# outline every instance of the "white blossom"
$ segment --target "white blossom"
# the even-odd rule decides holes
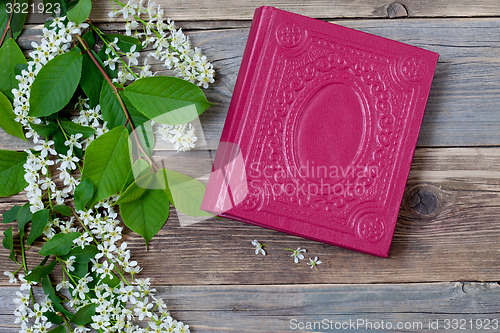
[[[75,147],[79,149],[83,148],[82,147],[81,143],[79,141],[83,136],[83,134],[79,133],[75,134],[71,134],[69,138],[69,139],[64,142],[64,145],[69,146],[70,149],[72,149]]]
[[[317,269],[317,265],[321,264],[323,262],[319,260],[318,259],[317,255],[314,259],[310,258],[309,257],[309,262],[307,263],[310,267],[311,269],[313,268]]]
[[[264,244],[262,244],[255,239],[255,240],[252,241],[252,244],[255,248],[255,254],[258,255],[259,253],[265,256],[266,254],[265,250],[263,248]]]
[[[17,282],[17,279],[13,273],[9,271],[5,271],[3,274],[7,276],[9,279],[9,283],[13,284]]]
[[[75,270],[75,267],[74,269],[73,265],[75,262],[76,257],[74,256],[70,256],[66,261],[66,267],[69,272],[71,272]]]
[[[138,52],[136,52],[136,46],[135,43],[125,55],[128,60],[128,64],[130,67],[131,63],[133,65],[138,65],[138,61],[137,58],[139,57],[140,53]]]
[[[290,255],[294,260],[295,264],[296,263],[300,262],[298,261],[304,259],[304,257],[303,253],[307,252],[306,251],[306,249],[301,249],[300,247],[295,250],[291,249],[286,249],[284,250],[291,251],[292,251],[292,254]]]

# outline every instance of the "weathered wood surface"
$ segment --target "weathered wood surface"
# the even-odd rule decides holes
[[[359,20],[337,22],[343,25],[439,52],[440,56],[418,143],[419,146],[491,146],[500,144],[500,69],[500,46],[499,39],[500,23],[500,19],[440,19],[412,20]],[[208,99],[215,104],[204,113],[201,118],[208,149],[216,149],[222,130],[235,83],[248,33],[248,29],[219,30],[197,31],[189,33],[195,45],[200,46],[216,68],[216,83],[206,91]],[[27,145],[20,140],[1,134],[0,139],[0,147],[7,149],[22,149]],[[39,27],[33,27],[26,31],[20,43],[25,49],[30,46],[30,40],[40,32]],[[164,74],[165,70],[157,64],[154,69]]]
[[[190,225],[184,221],[182,227],[174,212],[160,233],[150,242],[149,251],[145,251],[144,240],[135,234],[128,234],[126,240],[131,248],[133,257],[144,267],[143,275],[151,278],[154,285],[175,284],[203,284],[346,283],[413,282],[455,281],[500,281],[500,267],[498,263],[500,252],[500,213],[497,206],[500,201],[500,148],[419,148],[416,152],[403,201],[392,247],[389,258],[384,259],[298,238],[270,230],[227,219],[211,219]],[[319,256],[322,263],[317,271],[309,269],[305,261],[295,264],[284,249],[302,247],[307,249],[306,258]],[[251,244],[254,238],[268,245],[266,256],[255,256]],[[25,199],[20,195],[4,199],[0,211],[4,211],[14,203],[22,203]],[[5,269],[14,269],[7,258],[8,252],[0,251],[0,265]],[[29,261],[34,265],[40,261],[38,257]],[[0,285],[5,285],[7,281],[0,279]],[[7,225],[1,225],[0,231],[6,229]]]
[[[428,332],[429,322],[438,323],[440,329],[431,331],[460,331],[458,330],[445,330],[446,320],[466,320],[466,325],[478,325],[492,319],[500,320],[498,305],[500,298],[500,287],[498,283],[456,283],[357,285],[344,284],[334,285],[313,285],[309,284],[297,285],[203,286],[190,285],[184,286],[157,287],[157,295],[163,298],[175,318],[184,322],[195,332],[289,332],[300,323],[325,321],[329,325],[352,321],[364,320],[364,324],[359,323],[358,329],[343,330],[353,332],[365,332],[369,321],[374,325],[384,323],[385,328],[393,324],[393,329],[382,329],[376,332]],[[16,287],[1,287],[0,292],[0,330],[4,333],[19,332],[14,323],[14,316],[10,314],[15,306],[11,297],[16,291]],[[315,332],[330,332],[335,330],[316,327]],[[395,329],[398,323],[409,325],[407,329]],[[479,329],[468,329],[467,332],[479,332]],[[295,329],[300,332],[312,330]],[[497,332],[490,329],[484,331]]]
[[[329,1],[323,0],[311,0],[307,1],[293,0],[268,0],[264,1],[244,0],[235,1],[231,0],[157,0],[156,3],[161,5],[166,15],[172,19],[185,21],[236,20],[252,20],[254,10],[263,5],[273,6],[281,9],[316,18],[385,18],[390,17],[394,10],[390,8],[392,0],[361,0],[353,1],[333,0]],[[480,0],[471,2],[466,0],[448,1],[418,0],[403,0],[399,2],[407,13],[407,17],[460,17],[483,16],[500,16],[500,3],[494,0]],[[91,19],[97,22],[108,21],[108,12],[112,10],[111,1],[105,0],[92,1],[93,7]],[[45,16],[37,13],[28,18],[29,23],[40,23]],[[36,4],[43,0],[35,0]]]
[[[500,289],[498,283],[452,283],[439,281],[500,281],[499,257],[500,253],[500,148],[494,147],[500,144],[500,2],[492,0],[468,1],[448,1],[414,0],[400,1],[404,5],[390,8],[391,1],[372,0],[349,2],[338,0],[287,1],[157,0],[178,26],[188,30],[194,44],[202,48],[217,69],[216,84],[207,91],[208,99],[217,104],[201,117],[208,145],[204,149],[216,149],[236,78],[254,9],[265,4],[321,19],[425,48],[441,54],[418,144],[421,148],[417,149],[402,205],[390,258],[383,259],[325,245],[227,219],[212,219],[181,228],[175,212],[146,252],[142,238],[129,233],[125,237],[132,250],[133,256],[144,268],[142,277],[149,277],[171,309],[175,317],[191,325],[194,332],[290,332],[290,320],[351,320],[427,322],[438,319],[499,319]],[[18,327],[14,324],[12,299],[17,288],[6,285],[6,278],[1,278],[0,284],[0,328],[2,332],[18,332]],[[93,1],[92,19],[105,31],[123,30],[123,22],[108,22],[109,1]],[[307,247],[307,257],[319,256],[323,262],[317,270],[310,270],[305,261],[296,266],[283,248]],[[39,32],[44,15],[30,15],[28,28],[18,40],[25,50]],[[0,132],[0,149],[24,149],[26,145]],[[269,245],[267,256],[255,256],[250,242],[256,238]],[[23,194],[0,200],[0,213],[17,203],[25,203]],[[1,271],[13,268],[4,251],[0,251]],[[371,20],[391,16],[405,16],[404,10],[409,17],[427,19]],[[32,265],[40,260],[30,256]],[[6,229],[7,225],[0,225],[0,232]]]

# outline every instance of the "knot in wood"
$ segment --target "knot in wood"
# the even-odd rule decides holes
[[[436,209],[438,204],[438,199],[436,195],[431,191],[423,188],[419,188],[413,195],[410,200],[410,207],[417,213],[421,215],[429,215],[433,213]]]
[[[405,6],[402,4],[398,2],[393,2],[388,6],[387,11],[388,18],[399,18],[408,17],[408,12]]]

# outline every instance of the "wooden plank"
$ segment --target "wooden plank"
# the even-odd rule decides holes
[[[361,332],[369,331],[367,325],[384,325],[380,332],[412,332],[429,331],[429,323],[438,324],[439,328],[431,331],[445,331],[447,320],[465,321],[464,327],[469,331],[481,331],[478,326],[490,320],[500,320],[498,305],[500,298],[500,287],[498,283],[476,283],[444,282],[446,283],[358,285],[342,284],[313,285],[309,284],[295,285],[268,285],[262,286],[250,285],[184,286],[156,287],[158,296],[164,300],[175,318],[189,325],[193,332],[271,332],[310,331],[299,327],[305,327],[306,323],[322,323],[329,326],[316,326],[315,332],[334,331],[335,325],[352,322],[360,326],[352,326],[350,331]],[[0,292],[0,328],[2,332],[9,333],[19,331],[14,323],[12,295],[16,292],[17,287],[1,287]],[[397,329],[398,325],[407,325],[407,329]],[[491,321],[489,331],[496,331]],[[41,291],[36,288],[38,297]]]
[[[338,23],[346,26],[425,48],[440,53],[440,57],[418,143],[419,146],[464,146],[499,145],[500,138],[500,70],[500,45],[497,38],[500,27],[500,19],[427,19],[425,20],[396,20],[384,21],[372,20],[342,21]],[[206,91],[208,99],[215,104],[201,118],[208,149],[216,149],[219,140],[239,68],[249,29],[199,31],[190,33],[194,45],[199,46],[213,62],[216,69],[216,83]],[[20,140],[0,134],[0,147],[7,149],[25,148],[25,144]],[[30,47],[31,40],[39,33],[39,25],[26,30],[19,43],[25,48]],[[161,74],[169,74],[157,64],[154,69]],[[106,26],[109,32],[123,25]]]
[[[252,20],[253,13],[256,8],[265,5],[273,6],[285,10],[312,17],[325,19],[338,18],[382,18],[393,17],[390,7],[392,1],[380,0],[372,0],[349,2],[338,0],[311,0],[306,2],[297,0],[266,0],[262,1],[246,0],[235,1],[229,0],[157,0],[156,3],[161,5],[167,16],[174,20],[192,21],[207,20]],[[500,16],[500,4],[494,0],[480,0],[472,2],[466,0],[446,1],[418,0],[399,1],[404,6],[402,12],[406,11],[408,17],[460,17],[483,16]],[[103,0],[101,1],[93,1],[93,10],[91,14],[91,19],[97,22],[107,22],[109,19],[107,13],[113,9],[110,1]],[[28,16],[28,23],[41,23],[47,15],[36,13]],[[43,0],[35,0],[36,5]]]
[[[500,281],[500,267],[497,262],[500,251],[500,166],[500,148],[423,148],[417,150],[407,185],[389,258],[379,258],[307,240],[266,229],[227,219],[213,219],[189,225],[193,220],[184,220],[182,227],[174,211],[158,235],[153,238],[147,252],[142,238],[129,233],[125,238],[131,248],[133,258],[144,267],[144,275],[150,277],[155,285],[172,284],[258,284],[289,283],[346,283],[411,282],[455,281]],[[317,271],[309,269],[305,262],[296,265],[283,248],[307,248],[306,258],[318,256],[322,262]],[[266,256],[255,256],[251,242],[254,238],[268,245]],[[25,201],[22,195],[4,199],[1,205],[0,213],[17,203]],[[15,270],[7,258],[8,252],[0,250],[0,264],[4,269]],[[29,268],[39,262],[40,258],[30,257]],[[8,225],[0,225],[0,232],[6,229]],[[36,245],[32,252],[37,252]]]

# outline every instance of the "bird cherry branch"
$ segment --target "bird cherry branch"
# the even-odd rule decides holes
[[[127,109],[118,91],[118,89],[111,80],[105,71],[96,59],[92,53],[85,40],[78,35],[76,35],[77,39],[81,43],[85,50],[102,74],[104,78],[110,86],[113,92],[117,98],[122,109],[127,119],[127,123],[129,123],[131,127],[133,134],[139,150],[144,156],[150,165],[157,171],[159,170],[152,161],[142,147],[134,127],[133,122]]]

